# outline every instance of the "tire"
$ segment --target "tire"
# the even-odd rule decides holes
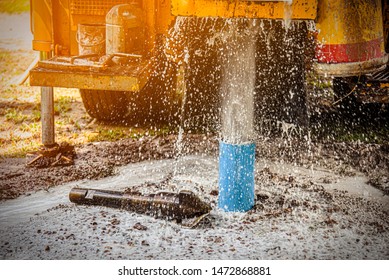
[[[128,113],[128,106],[129,108],[127,93],[128,92],[120,91],[96,90],[80,89],[80,94],[85,108],[87,113],[92,117],[100,121],[117,121],[124,120]]]

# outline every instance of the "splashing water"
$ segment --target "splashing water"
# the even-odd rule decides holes
[[[184,133],[185,111],[186,99],[187,93],[186,95],[185,73],[185,67],[186,66],[182,65],[179,68],[177,78],[177,91],[180,96],[182,96],[182,102],[180,111],[180,115],[179,130],[177,140],[175,144],[175,149],[176,153],[175,158],[176,160],[173,175],[176,175],[178,172],[180,164],[180,158],[182,157],[183,153],[183,137]]]
[[[288,30],[290,28],[291,24],[292,17],[293,13],[292,4],[293,1],[291,0],[290,1],[286,1],[284,4],[284,17],[283,24],[285,29]]]
[[[188,130],[210,128],[219,130],[223,141],[231,143],[242,143],[250,141],[254,136],[254,128],[262,135],[277,131],[281,133],[279,123],[285,123],[297,126],[292,135],[300,135],[300,126],[308,123],[305,103],[304,76],[304,67],[306,39],[308,30],[314,29],[312,22],[292,20],[292,1],[285,1],[285,18],[277,20],[263,19],[244,19],[196,18],[178,17],[167,36],[164,51],[168,60],[184,64],[185,70],[186,95],[184,104],[185,119],[178,131]],[[181,113],[178,119],[183,120]],[[179,142],[175,147],[180,148]],[[180,101],[184,100],[180,94]]]
[[[221,35],[223,46],[220,53],[223,69],[222,67],[223,77],[221,87],[222,108],[221,115],[222,123],[221,132],[223,141],[233,144],[244,143],[250,142],[254,136],[254,98],[256,65],[255,61],[256,41],[256,35],[258,34],[259,28],[256,20],[230,20],[230,28]]]
[[[178,66],[176,77],[176,94],[180,102],[180,108],[178,111],[178,133],[177,140],[174,146],[175,154],[175,162],[173,171],[173,175],[177,175],[179,173],[180,161],[183,155],[183,149],[184,147],[183,138],[185,130],[185,121],[186,111],[185,109],[187,101],[186,69],[189,59],[189,54],[187,44],[185,38],[185,34],[187,33],[189,21],[184,17],[177,17],[174,26],[169,30],[169,34],[166,38],[163,51],[167,59],[172,62],[176,62]]]

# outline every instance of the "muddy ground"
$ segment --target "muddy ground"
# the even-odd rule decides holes
[[[26,165],[35,155],[24,158],[4,158],[0,163],[0,200],[16,198],[21,195],[32,193],[39,190],[45,190],[64,183],[85,179],[98,179],[114,175],[117,167],[136,162],[151,160],[173,158],[177,156],[177,151],[175,146],[177,142],[177,135],[166,135],[168,136],[143,137],[139,139],[125,139],[114,142],[99,142],[82,145],[75,148],[76,154],[73,165],[40,168]],[[311,166],[324,167],[341,175],[351,175],[357,172],[364,172],[370,184],[389,195],[389,144],[343,143],[314,143],[304,142],[297,139],[290,140],[276,137],[268,138],[263,137],[257,140],[257,158],[264,158],[280,162],[291,163],[307,167]],[[184,136],[184,147],[183,154],[192,154],[205,153],[216,156],[218,149],[218,138],[214,135],[199,134]]]
[[[31,167],[27,166],[28,162],[35,157],[34,155],[24,158],[9,158],[3,159],[0,163],[0,200],[15,198],[23,194],[45,189],[65,183],[85,179],[98,179],[110,176],[115,175],[117,167],[130,163],[134,163],[142,161],[173,158],[176,154],[175,147],[177,138],[174,134],[169,136],[143,137],[140,139],[125,139],[114,142],[99,142],[86,144],[75,148],[75,154],[74,165],[54,167]],[[186,148],[192,152],[201,151],[208,149],[216,151],[217,146],[214,137],[208,137],[205,135],[194,135],[188,137],[190,145]]]
[[[14,175],[1,181],[14,186],[7,192],[9,196],[16,196],[28,190],[31,195],[0,201],[0,256],[4,259],[389,259],[389,249],[389,202],[388,195],[372,186],[369,180],[380,178],[380,186],[387,191],[387,182],[384,175],[370,177],[359,170],[365,169],[370,174],[380,174],[377,169],[387,174],[387,154],[384,146],[374,145],[356,145],[312,144],[304,147],[290,144],[287,148],[283,139],[261,139],[257,144],[257,157],[255,169],[255,207],[246,213],[225,213],[217,208],[218,183],[217,156],[218,141],[214,136],[193,135],[185,137],[185,153],[174,160],[176,137],[172,136],[119,141],[114,143],[95,143],[76,148],[77,158],[74,166],[40,169],[24,167],[23,161],[14,162]],[[146,193],[154,193],[162,190],[175,192],[188,188],[214,209],[196,228],[189,229],[175,221],[169,221],[127,211],[98,206],[76,205],[68,201],[68,195],[72,187],[97,188],[111,190],[128,190]],[[35,192],[34,187],[47,189]]]
[[[330,140],[293,137],[281,133],[268,136],[258,135],[256,143],[255,190],[255,207],[246,213],[225,213],[217,208],[218,180],[218,134],[184,134],[182,142],[175,133],[163,135],[123,139],[112,142],[94,142],[75,146],[74,165],[46,167],[25,165],[33,157],[17,158],[3,158],[0,164],[0,259],[389,259],[389,175],[389,147],[387,143],[349,142]],[[98,206],[82,206],[71,203],[67,197],[73,187],[97,188],[111,190],[130,190],[143,193],[154,193],[158,191],[178,191],[184,189],[192,191],[211,206],[213,210],[196,228],[188,229],[179,223],[126,211]]]

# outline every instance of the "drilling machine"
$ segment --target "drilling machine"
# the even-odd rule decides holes
[[[49,147],[55,143],[53,104],[53,87],[79,88],[86,112],[92,117],[102,121],[121,120],[130,114],[141,119],[145,113],[152,115],[167,115],[180,106],[182,91],[177,90],[177,86],[180,66],[185,65],[185,83],[189,101],[187,106],[195,108],[195,117],[202,115],[209,104],[218,104],[217,97],[220,75],[215,47],[206,46],[218,28],[232,18],[248,19],[254,18],[262,21],[262,31],[265,35],[264,40],[258,42],[257,53],[258,75],[256,111],[276,115],[279,111],[287,112],[286,123],[306,119],[295,112],[305,106],[304,82],[307,57],[314,60],[314,68],[318,74],[345,81],[353,77],[370,76],[385,68],[388,60],[388,3],[380,0],[298,0],[270,1],[248,0],[46,0],[31,0],[31,29],[33,33],[33,49],[40,52],[41,61],[30,73],[30,85],[42,87],[42,143]],[[281,37],[286,34],[296,43],[286,56],[289,46],[284,44]],[[297,26],[293,32],[285,29],[285,22],[291,22]],[[316,44],[307,43],[306,38],[313,35]],[[300,24],[312,22],[317,28],[309,28],[310,24]],[[389,75],[380,73],[382,81]],[[268,52],[267,58],[261,58],[263,52]],[[285,65],[293,70],[285,73]],[[294,92],[293,97],[288,98],[290,91]],[[388,100],[387,94],[380,99]],[[293,84],[287,79],[294,79]]]

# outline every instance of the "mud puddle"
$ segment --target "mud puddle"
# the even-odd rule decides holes
[[[267,160],[256,160],[256,206],[247,213],[225,213],[217,210],[217,156],[197,156],[191,155],[176,160],[170,159],[136,163],[121,167],[115,176],[93,181],[78,181],[0,203],[0,255],[3,259],[214,259],[387,259],[389,255],[389,225],[387,219],[389,200],[383,193],[366,183],[366,177],[359,173],[348,176],[340,175],[324,168],[308,168]],[[115,209],[89,206],[76,206],[68,201],[68,193],[73,186],[121,190],[129,188],[146,193],[160,190],[158,184],[152,185],[143,183],[157,183],[173,175],[164,190],[175,191],[189,189],[211,204],[213,208],[209,217],[195,229],[187,229],[176,223]]]

